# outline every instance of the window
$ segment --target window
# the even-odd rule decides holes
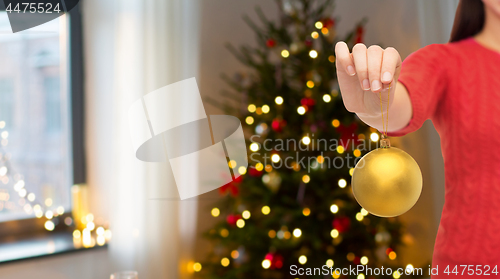
[[[83,115],[81,69],[81,44],[73,42],[78,35],[71,21],[75,18],[77,27],[79,20],[79,9],[28,30],[12,34],[6,11],[0,11],[0,76],[0,222],[4,222],[25,219],[34,219],[48,210],[56,214],[71,211],[70,188],[74,183],[81,183],[83,175]]]
[[[13,107],[14,105],[13,100],[13,96],[14,92],[12,79],[7,77],[0,78],[0,119],[5,123],[9,123],[13,124]]]
[[[45,110],[46,124],[45,124],[47,132],[59,132],[61,129],[61,106],[60,77],[56,76],[44,78],[44,82],[43,86],[45,94]]]

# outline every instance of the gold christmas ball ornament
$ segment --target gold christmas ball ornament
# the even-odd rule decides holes
[[[415,160],[405,152],[395,147],[391,147],[387,139],[383,139],[381,143],[383,147],[372,151],[367,154],[357,163],[352,176],[352,188],[355,198],[360,205],[369,212],[374,215],[382,217],[392,217],[400,215],[406,212],[414,206],[420,196],[422,189],[422,175],[419,167]]]

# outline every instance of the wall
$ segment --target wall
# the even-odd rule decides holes
[[[29,260],[0,265],[0,274],[2,279],[25,279],[29,278],[46,279],[107,279],[112,272],[106,263],[108,257],[107,250],[100,249],[100,250],[90,251],[92,250],[47,257],[34,260]]]

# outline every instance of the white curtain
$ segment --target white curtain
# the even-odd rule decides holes
[[[111,1],[87,0],[82,2],[84,6],[84,28],[86,73],[86,135],[88,162],[88,181],[92,197],[92,208],[96,215],[108,219],[114,236],[109,247],[110,271],[127,270],[137,270],[140,278],[187,278],[186,264],[192,257],[196,219],[197,201],[179,202],[174,180],[168,163],[145,163],[137,160],[131,143],[128,122],[128,109],[133,102],[149,92],[174,82],[197,75],[199,2],[195,0],[121,0]]]

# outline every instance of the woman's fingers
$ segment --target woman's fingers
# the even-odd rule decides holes
[[[357,44],[353,47],[352,54],[356,71],[362,89],[366,91],[371,89],[370,88],[370,83],[368,75],[367,58],[367,49],[365,45],[363,44]]]
[[[382,84],[380,80],[380,73],[382,62],[383,54],[384,50],[379,46],[373,45],[368,48],[367,52],[368,74],[370,82],[372,92],[379,92],[382,88]]]
[[[394,79],[394,78],[401,66],[401,59],[399,54],[397,50],[391,47],[389,47],[383,51],[383,59],[381,69],[381,81],[382,83],[387,85],[391,83]]]
[[[336,57],[336,61],[346,72],[349,76],[354,76],[356,73],[351,55],[348,47],[346,43],[341,41],[337,43],[335,49]]]

